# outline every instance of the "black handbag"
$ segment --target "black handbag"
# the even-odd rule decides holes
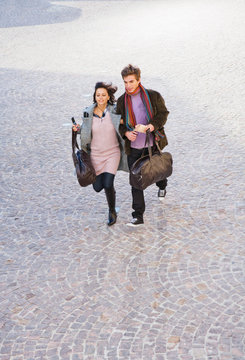
[[[171,176],[173,169],[172,165],[173,163],[172,155],[168,152],[161,152],[160,148],[156,140],[156,151],[152,154],[152,149],[149,142],[149,134],[148,130],[146,134],[146,138],[145,147],[148,143],[148,154],[144,156],[144,151],[139,159],[135,161],[130,170],[130,185],[135,188],[141,190],[145,190],[149,186],[157,182],[165,179],[170,176]]]
[[[95,171],[91,162],[90,155],[82,149],[80,149],[77,143],[76,136],[77,138],[77,132],[72,129],[72,156],[74,164],[78,182],[79,182],[80,186],[85,187],[94,183],[96,179],[96,175]],[[76,152],[76,148],[78,149]]]

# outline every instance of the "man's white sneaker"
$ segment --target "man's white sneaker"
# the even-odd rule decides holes
[[[128,226],[138,226],[144,224],[144,223],[143,219],[135,218],[133,218],[130,223],[127,223]]]
[[[159,200],[163,200],[166,195],[166,189],[163,190],[159,189],[158,192],[158,196]]]

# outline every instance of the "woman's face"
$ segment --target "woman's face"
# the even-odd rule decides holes
[[[107,105],[107,103],[110,98],[108,93],[106,89],[104,88],[98,88],[96,91],[95,95],[95,99],[97,104],[103,106],[103,105]]]

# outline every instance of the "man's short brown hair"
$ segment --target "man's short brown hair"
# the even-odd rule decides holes
[[[137,67],[130,64],[124,68],[121,72],[122,79],[123,78],[124,78],[129,75],[135,75],[137,82],[140,78],[141,74],[141,70]]]

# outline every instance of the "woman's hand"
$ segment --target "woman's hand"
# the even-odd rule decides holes
[[[126,137],[131,141],[135,141],[138,134],[138,132],[136,131],[127,131],[125,134]]]
[[[72,129],[75,133],[76,132],[80,130],[80,125],[78,124],[74,125],[73,124]]]

